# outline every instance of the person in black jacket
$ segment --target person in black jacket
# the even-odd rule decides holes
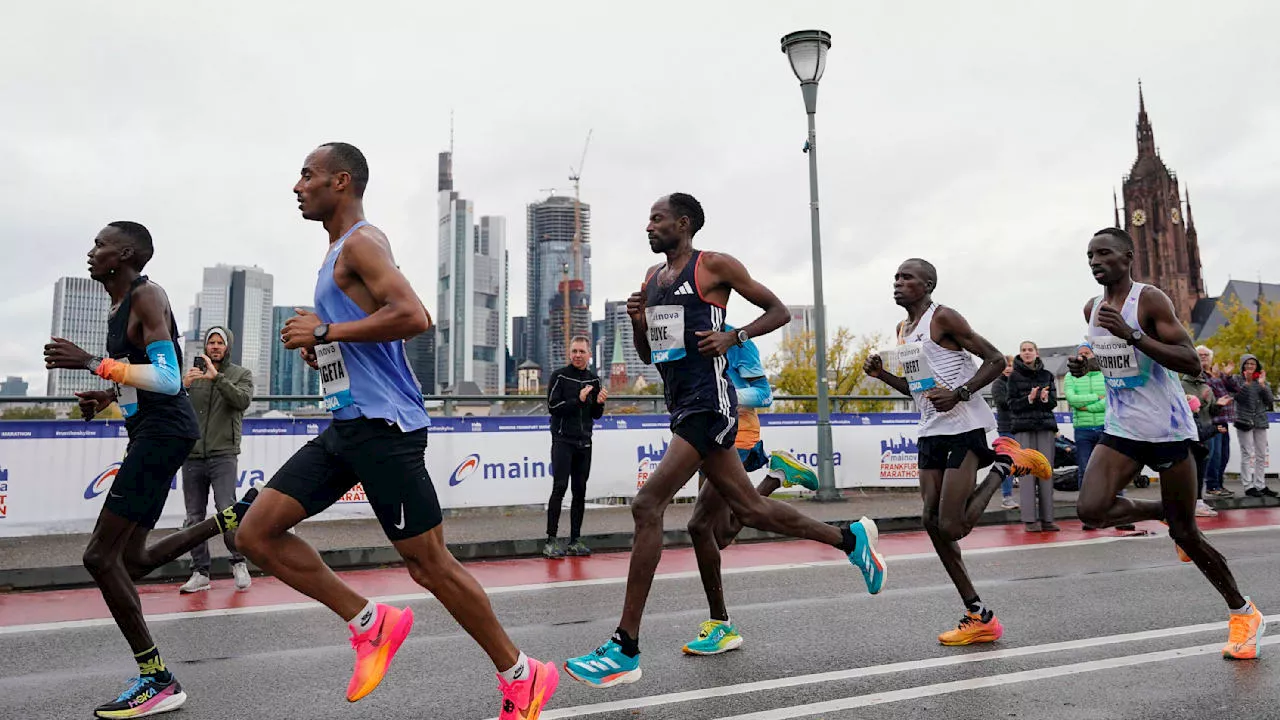
[[[1017,441],[1025,448],[1038,450],[1047,457],[1053,457],[1057,426],[1054,410],[1057,403],[1056,387],[1054,375],[1043,367],[1035,342],[1023,341],[1007,384],[1011,428]],[[1022,520],[1028,532],[1056,532],[1061,529],[1054,523],[1053,487],[1052,479],[1038,481],[1029,475],[1019,478]],[[1039,502],[1037,507],[1037,490],[1039,494]]]
[[[991,384],[991,396],[994,404],[997,421],[997,432],[999,436],[1013,438],[1011,415],[1009,409],[1008,377],[1012,373],[1014,366],[1014,356],[1006,356],[1006,365],[1001,375]],[[1002,498],[1001,507],[1006,510],[1017,509],[1020,504],[1013,498],[1014,478],[1010,475],[1005,478],[1001,486]]]
[[[589,338],[578,336],[571,340],[569,353],[570,365],[554,372],[548,382],[548,408],[551,415],[553,489],[548,504],[547,540],[542,553],[549,558],[558,558],[566,555],[590,555],[591,551],[580,539],[585,506],[586,485],[591,465],[591,440],[594,420],[602,416],[608,392],[597,375],[587,368],[591,357]],[[560,547],[557,538],[562,501],[572,477],[572,496],[570,516],[570,537],[567,547]]]

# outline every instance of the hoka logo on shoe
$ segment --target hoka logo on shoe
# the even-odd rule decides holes
[[[153,688],[148,688],[129,701],[129,705],[131,708],[144,704],[155,696],[158,692]]]

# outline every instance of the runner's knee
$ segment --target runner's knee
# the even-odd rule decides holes
[[[942,519],[935,521],[937,530],[940,536],[946,540],[954,542],[963,539],[968,533],[962,522],[954,519]]]
[[[661,522],[663,508],[656,498],[642,491],[633,500],[631,508],[634,521],[638,524],[646,523]]]

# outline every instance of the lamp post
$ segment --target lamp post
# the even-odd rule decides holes
[[[818,84],[825,70],[826,55],[831,43],[831,34],[820,30],[804,30],[788,34],[781,39],[781,49],[788,57],[792,70],[800,82],[808,121],[808,138],[803,150],[808,154],[814,295],[815,348],[817,357],[818,465],[819,488],[815,499],[821,501],[838,501],[843,499],[835,486],[827,366],[826,329],[822,274],[815,119]]]

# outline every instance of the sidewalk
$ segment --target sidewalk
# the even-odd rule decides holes
[[[545,540],[545,510],[539,507],[499,509],[493,508],[446,511],[444,527],[446,541],[454,555],[463,561],[538,556]],[[0,592],[91,585],[91,580],[80,561],[88,536],[84,534],[7,538],[0,538]],[[397,564],[400,560],[374,519],[305,522],[297,528],[297,534],[315,546],[330,567],[341,570]],[[876,520],[882,532],[921,530],[920,501],[917,490],[846,490],[846,502],[823,503],[802,499],[788,499],[806,514],[827,523],[840,524],[865,515]],[[629,506],[595,507],[586,509],[583,541],[597,552],[630,550],[633,526]],[[692,513],[692,502],[673,504],[666,512],[664,542],[667,547],[687,546],[690,541],[685,527]],[[1219,510],[1279,506],[1277,499],[1245,497],[1237,480],[1229,479],[1226,486],[1237,494],[1233,498],[1208,501]],[[189,558],[184,557],[149,574],[147,582],[183,581],[192,573]],[[1001,510],[998,492],[980,522],[985,525],[1019,523],[1019,512]],[[219,537],[210,542],[214,577],[230,577],[226,548]],[[1076,492],[1055,492],[1055,518],[1075,518]],[[779,539],[776,535],[745,528],[738,539],[739,543]],[[1159,484],[1142,489],[1128,488],[1130,498],[1158,499]],[[561,536],[567,534],[568,512],[561,517]],[[153,538],[173,531],[157,530]]]

